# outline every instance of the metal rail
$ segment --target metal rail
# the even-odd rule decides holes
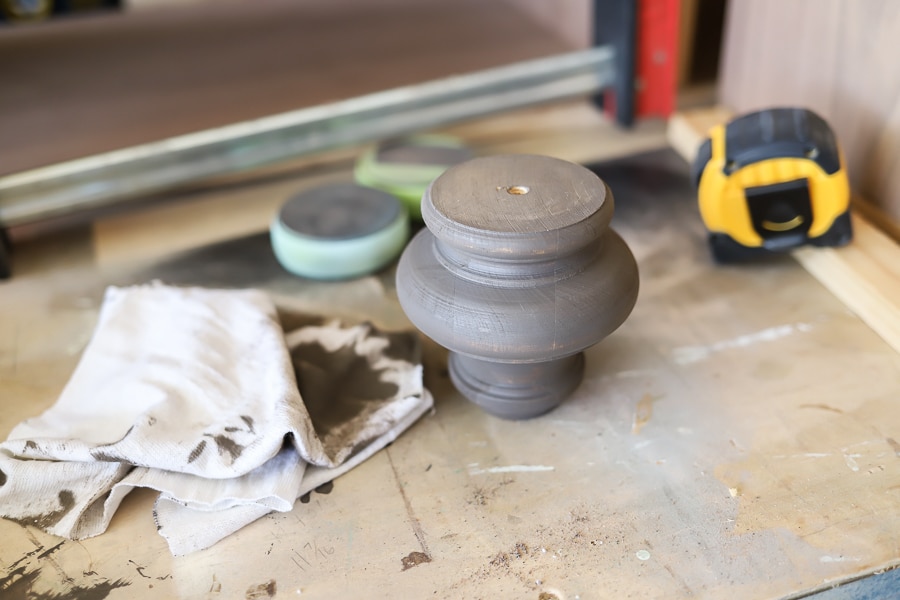
[[[0,178],[0,227],[8,227],[98,207],[162,191],[209,177],[244,170],[319,151],[375,140],[543,102],[591,94],[612,85],[615,75],[613,48],[603,46],[388,90],[333,103],[293,111],[53,165]]]

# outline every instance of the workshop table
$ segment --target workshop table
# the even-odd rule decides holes
[[[152,521],[153,492],[138,489],[125,499],[106,533],[83,541],[67,541],[10,521],[0,520],[0,597],[107,598],[432,598],[767,598],[794,597],[899,564],[900,556],[900,356],[790,257],[753,265],[722,267],[711,263],[684,161],[671,150],[662,149],[594,166],[616,195],[613,226],[631,246],[640,267],[641,291],[633,314],[619,330],[586,353],[586,380],[561,407],[540,418],[515,423],[489,416],[455,392],[446,372],[446,351],[425,339],[425,383],[434,395],[435,409],[384,450],[330,485],[299,500],[291,512],[270,514],[206,550],[173,559]],[[156,258],[98,265],[93,248],[98,229],[77,228],[20,244],[15,277],[0,284],[0,435],[54,403],[92,333],[105,286],[161,280],[168,284],[267,289],[282,311],[322,314],[398,330],[411,328],[396,300],[393,266],[374,276],[327,284],[291,277],[276,263],[264,232]]]

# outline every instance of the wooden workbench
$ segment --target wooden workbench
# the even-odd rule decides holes
[[[151,521],[152,493],[138,490],[126,498],[105,535],[79,542],[66,541],[8,521],[0,521],[0,578],[12,598],[29,598],[24,590],[59,598],[542,598],[791,598],[900,563],[900,356],[791,258],[745,267],[715,267],[708,258],[684,160],[664,148],[597,166],[617,198],[613,225],[631,246],[641,269],[641,292],[634,313],[620,330],[587,352],[587,378],[570,399],[554,412],[527,422],[508,422],[486,415],[455,392],[446,375],[446,351],[426,342],[425,377],[437,407],[386,449],[286,513],[268,515],[206,551],[173,559]],[[388,329],[410,327],[395,299],[392,267],[376,276],[340,283],[316,283],[291,277],[277,266],[262,231],[284,190],[308,180],[308,172],[269,181],[197,191],[184,204],[155,207],[18,246],[15,278],[0,285],[0,435],[53,403],[89,340],[104,287],[161,279],[172,284],[266,288],[282,307],[354,319],[367,318]],[[661,128],[647,123],[632,138],[601,123],[573,124],[553,117],[554,133],[517,146],[513,137],[477,138],[486,126],[457,129],[485,151],[540,151],[590,163],[617,145],[623,153],[663,145]],[[220,222],[207,218],[256,190],[262,198],[256,215],[220,241],[208,233]],[[191,214],[201,243],[189,244],[190,228],[172,228],[176,253],[151,241]],[[118,227],[130,227],[135,245],[125,260],[110,260]],[[140,220],[158,235],[139,238]]]

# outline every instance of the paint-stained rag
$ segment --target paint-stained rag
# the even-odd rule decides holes
[[[107,290],[93,336],[57,402],[43,414],[20,423],[0,446],[0,516],[75,540],[102,534],[126,493],[138,486],[160,491],[153,514],[174,555],[203,549],[270,511],[291,511],[295,499],[355,466],[388,444],[430,408],[433,401],[423,386],[418,341],[413,333],[382,333],[368,324],[351,326],[324,322],[284,333],[271,299],[259,290],[217,290],[173,287],[157,284]]]

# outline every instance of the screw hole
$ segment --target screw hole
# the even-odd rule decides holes
[[[530,189],[528,186],[520,185],[513,185],[515,186],[510,186],[506,188],[507,193],[514,195],[524,195],[529,193]]]

